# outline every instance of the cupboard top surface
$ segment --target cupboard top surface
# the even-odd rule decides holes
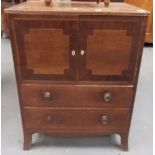
[[[50,6],[49,7],[45,6],[45,5],[44,1],[29,1],[11,7],[6,9],[5,10],[6,13],[13,14],[64,14],[62,15],[66,14],[89,15],[111,15],[130,16],[146,16],[150,13],[149,12],[145,10],[129,4],[125,3],[113,3],[111,2],[109,7],[105,7],[103,2],[102,1],[99,5],[95,2],[72,2],[68,1],[58,2],[52,2]]]

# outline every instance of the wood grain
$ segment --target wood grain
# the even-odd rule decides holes
[[[112,15],[117,16],[115,15],[130,16],[147,16],[149,12],[142,9],[126,3],[118,3],[116,2],[110,3],[110,6],[105,8],[103,1],[99,6],[98,6],[96,2],[63,2],[55,3],[57,2],[52,2],[50,7],[46,7],[46,6],[44,3],[44,1],[39,1],[37,2],[33,1],[29,1],[12,7],[5,10],[7,14],[41,14],[39,15],[48,14],[57,14],[63,15],[72,13],[72,15],[74,14],[79,15],[77,14],[88,15]]]
[[[70,69],[69,68],[69,36],[63,34],[63,29],[41,28],[35,29],[37,28],[33,29],[29,28],[29,33],[24,36],[24,41],[26,58],[27,62],[27,68],[34,71],[32,72],[35,74],[64,74],[64,70]],[[58,66],[58,62],[60,62],[59,64]]]
[[[53,129],[54,130],[71,130],[78,129],[89,130],[87,129],[94,130],[102,130],[103,133],[108,130],[112,132],[119,132],[121,128],[122,133],[123,132],[127,130],[129,117],[129,111],[127,110],[119,110],[99,109],[52,109],[48,109],[26,108],[25,111],[25,118],[26,128],[35,129],[37,133],[37,129],[40,129],[45,131],[51,130],[51,134]],[[103,116],[103,115],[108,117],[107,124],[102,124],[101,120],[101,116]]]
[[[141,40],[140,35],[143,24],[139,22],[143,18],[130,17],[126,18],[122,17],[117,18],[112,16],[111,18],[107,17],[99,16],[81,16],[80,21],[80,40],[79,38],[80,49],[85,51],[85,55],[80,55],[79,60],[79,66],[80,64],[79,70],[80,74],[79,79],[82,80],[109,81],[134,81],[135,76],[135,72],[134,68],[136,67],[137,61],[137,52],[139,47],[134,42]]]
[[[48,17],[44,18],[40,21],[34,19],[38,16],[31,16],[31,18],[25,19],[14,19],[14,29],[15,29],[14,33],[19,36],[16,38],[16,46],[18,49],[17,51],[20,59],[19,60],[21,76],[22,80],[28,79],[31,80],[37,79],[48,80],[75,80],[77,76],[76,73],[77,63],[77,54],[73,57],[71,54],[73,50],[77,51],[77,30],[76,21],[72,20],[73,21],[67,21],[63,19],[58,22],[55,18],[51,16],[49,21]]]
[[[101,86],[95,85],[90,85],[92,86],[86,85],[36,85],[33,84],[29,85],[22,85],[22,95],[24,107],[61,107],[59,108],[66,107],[95,107],[103,107],[101,108],[108,107],[117,107],[115,108],[122,107],[130,107],[133,93],[133,86],[131,85],[127,86],[111,85],[104,86],[100,85]],[[110,93],[111,95],[111,100],[108,102],[104,101],[103,96],[106,92]],[[50,92],[52,97],[49,100],[43,97],[44,92]],[[122,92],[124,93],[119,93]]]

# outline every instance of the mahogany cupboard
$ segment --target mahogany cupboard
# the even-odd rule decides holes
[[[19,98],[23,125],[24,139],[24,149],[29,149],[31,145],[32,133],[47,133],[59,136],[97,136],[111,134],[119,134],[121,137],[121,145],[123,150],[128,150],[128,137],[136,89],[145,33],[148,12],[139,8],[123,3],[111,3],[109,8],[105,8],[104,3],[98,4],[91,2],[70,2],[52,3],[50,7],[46,7],[43,2],[28,2],[12,7],[6,10],[9,23],[9,27],[18,88]]]

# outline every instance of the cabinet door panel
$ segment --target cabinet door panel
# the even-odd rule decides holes
[[[73,50],[77,51],[77,21],[72,21],[53,19],[51,17],[47,20],[46,17],[42,18],[37,18],[39,19],[33,18],[28,19],[23,18],[14,20],[14,31],[16,35],[17,50],[17,54],[19,57],[20,75],[23,80],[42,80],[40,79],[47,80],[75,80],[77,71],[77,57],[75,54],[73,57],[72,52]]]
[[[133,20],[129,20],[122,17],[118,18],[95,17],[90,19],[90,18],[85,16],[80,18],[80,39],[79,44],[80,50],[84,50],[84,54],[80,52],[79,59],[79,76],[80,80],[95,80],[118,81],[131,81],[134,77],[134,70],[136,63],[138,55],[138,44],[134,44],[141,39],[140,32],[141,34],[141,24],[139,20],[133,17]]]

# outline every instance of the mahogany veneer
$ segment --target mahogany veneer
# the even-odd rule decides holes
[[[119,134],[121,137],[121,145],[123,150],[128,150],[128,137],[133,108],[142,53],[148,12],[139,8],[130,5],[125,3],[110,3],[109,7],[105,8],[103,2],[98,6],[93,2],[72,2],[52,3],[50,7],[46,7],[43,2],[28,2],[6,9],[12,46],[20,104],[23,125],[24,137],[24,149],[29,149],[31,145],[32,134],[36,132],[41,133],[47,133],[54,134],[58,136],[96,136],[108,134]]]

